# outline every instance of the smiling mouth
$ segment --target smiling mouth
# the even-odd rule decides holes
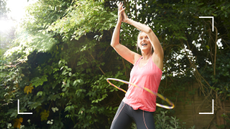
[[[145,43],[143,43],[142,46],[147,46],[147,44]]]

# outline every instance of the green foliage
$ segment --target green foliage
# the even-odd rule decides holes
[[[99,25],[98,30],[92,30],[91,32],[101,31],[110,29],[113,26],[106,26],[106,28],[102,28],[103,24],[107,18],[107,22],[114,22],[116,18],[112,19],[108,17],[114,16],[114,14],[105,15],[106,11],[103,9],[103,5],[98,2],[94,2],[84,3],[84,6],[74,7],[80,3],[74,1],[72,6],[67,6],[65,13],[56,12],[57,17],[51,17],[47,22],[45,18],[53,14],[48,13],[53,6],[60,7],[66,2],[58,1],[54,1],[54,3],[46,1],[40,1],[37,3],[30,7],[29,14],[38,16],[33,18],[29,17],[24,22],[23,29],[17,33],[21,33],[15,41],[19,45],[5,52],[5,56],[8,62],[11,61],[18,60],[15,64],[16,67],[11,67],[1,66],[8,75],[4,80],[4,84],[11,90],[1,89],[1,92],[5,93],[9,96],[7,98],[3,96],[2,101],[7,102],[8,106],[4,106],[4,108],[9,108],[6,114],[0,114],[6,116],[11,116],[4,120],[9,121],[18,116],[13,104],[18,99],[20,99],[20,112],[32,111],[35,116],[39,119],[33,118],[30,124],[26,123],[27,128],[35,128],[33,127],[40,128],[46,127],[53,128],[69,128],[73,127],[78,128],[90,128],[99,127],[108,128],[109,124],[105,127],[103,123],[110,123],[116,108],[111,107],[110,103],[105,103],[109,93],[114,91],[115,89],[108,85],[105,79],[113,74],[108,72],[105,76],[97,73],[101,73],[98,68],[106,64],[93,59],[93,58],[100,59],[97,57],[91,57],[86,55],[95,56],[95,45],[99,42],[85,37],[83,42],[75,41],[71,43],[69,36],[68,40],[62,37],[66,37],[62,32],[49,29],[47,29],[51,23],[56,24],[60,21],[54,22],[56,19],[62,20],[65,18],[61,15],[64,15],[69,18],[77,18],[71,15],[77,12],[80,7],[86,14],[86,8],[93,9],[91,10],[87,10],[90,14],[86,15],[93,20],[87,27],[95,28],[91,25],[97,21]],[[31,91],[24,93],[23,89],[31,83],[30,87],[34,87]],[[74,22],[75,29],[85,22]],[[56,112],[51,112],[51,108],[55,106],[60,110]],[[16,92],[12,95],[6,92],[10,92],[16,88],[18,92]],[[46,123],[51,119],[54,119],[54,123],[50,125]],[[105,19],[99,19],[98,16],[105,16]],[[68,26],[68,23],[65,28],[71,28],[74,26]],[[96,8],[88,8],[91,6]],[[82,20],[79,16],[78,20]],[[119,72],[117,77],[120,77]],[[79,35],[81,38],[83,35]]]
[[[0,3],[0,20],[2,18],[6,18],[7,16],[6,15],[9,10],[6,5],[7,4],[7,0],[1,0]]]
[[[209,84],[211,85],[210,89],[216,92],[220,97],[222,101],[224,101],[229,98],[230,94],[229,83],[230,80],[229,79],[230,75],[229,74],[230,65],[228,64],[230,55],[230,53],[219,53],[217,56],[216,66],[215,68],[217,73],[219,74],[214,75],[213,72],[213,66],[207,65],[208,66],[204,69],[202,69],[202,73],[204,76],[207,81],[208,79]],[[207,76],[207,74],[204,73],[209,73],[209,76]]]
[[[103,30],[107,30],[115,26],[116,15],[115,14],[111,12],[107,12],[103,7],[103,3],[97,2],[91,2],[88,0],[82,0],[74,2],[73,6],[69,7],[66,11],[66,16],[61,19],[59,19],[50,26],[48,30],[53,31],[62,35],[62,39],[65,41],[76,39],[77,40],[84,35],[85,35],[90,32],[100,32],[101,36],[103,34]],[[98,36],[96,35],[95,39]]]
[[[225,114],[225,113],[220,116],[223,117],[226,123],[227,124],[217,125],[215,126],[219,129],[225,129],[230,127],[230,117],[229,116],[230,114]]]
[[[171,115],[171,117],[166,115],[167,113],[167,111],[161,111],[160,114],[156,114],[155,117],[155,128],[158,129],[163,129],[163,128],[167,129],[165,128],[170,129],[181,129],[179,128],[185,129],[185,124],[184,122],[182,123],[178,121],[180,120],[175,117],[172,117]],[[195,126],[193,126],[189,129],[195,129]]]
[[[160,113],[154,115],[155,127],[157,129],[186,129],[185,126],[186,123],[184,122],[182,123],[178,118],[174,117],[171,116],[171,117],[167,115],[167,111],[160,111]],[[132,124],[131,128],[133,129],[137,129],[136,125],[134,124],[136,123],[132,123]],[[195,125],[189,128],[190,129],[195,129]]]

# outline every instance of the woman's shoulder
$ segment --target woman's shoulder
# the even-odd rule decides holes
[[[152,60],[155,65],[162,71],[163,69],[163,59],[158,56],[157,54],[153,53],[152,56]]]
[[[134,64],[132,65],[134,65],[140,60],[142,56],[139,54],[135,54],[134,60]]]

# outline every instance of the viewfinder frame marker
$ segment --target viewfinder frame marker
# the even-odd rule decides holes
[[[212,18],[212,32],[214,32],[214,16],[199,16],[199,18]]]
[[[212,112],[199,112],[199,114],[214,114],[214,99],[212,99]]]
[[[19,112],[19,103],[20,105],[19,100],[18,98],[18,104],[17,102],[18,111],[17,109],[19,115],[20,114],[34,114],[31,112]]]

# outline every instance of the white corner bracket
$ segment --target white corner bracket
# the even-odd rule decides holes
[[[214,114],[214,99],[212,99],[212,112],[199,112],[199,114]]]
[[[18,111],[17,109],[18,113],[19,114],[34,114],[31,112],[19,112],[19,98],[18,100],[18,104],[17,102]]]
[[[199,18],[212,18],[212,32],[214,32],[214,16],[199,16]]]

